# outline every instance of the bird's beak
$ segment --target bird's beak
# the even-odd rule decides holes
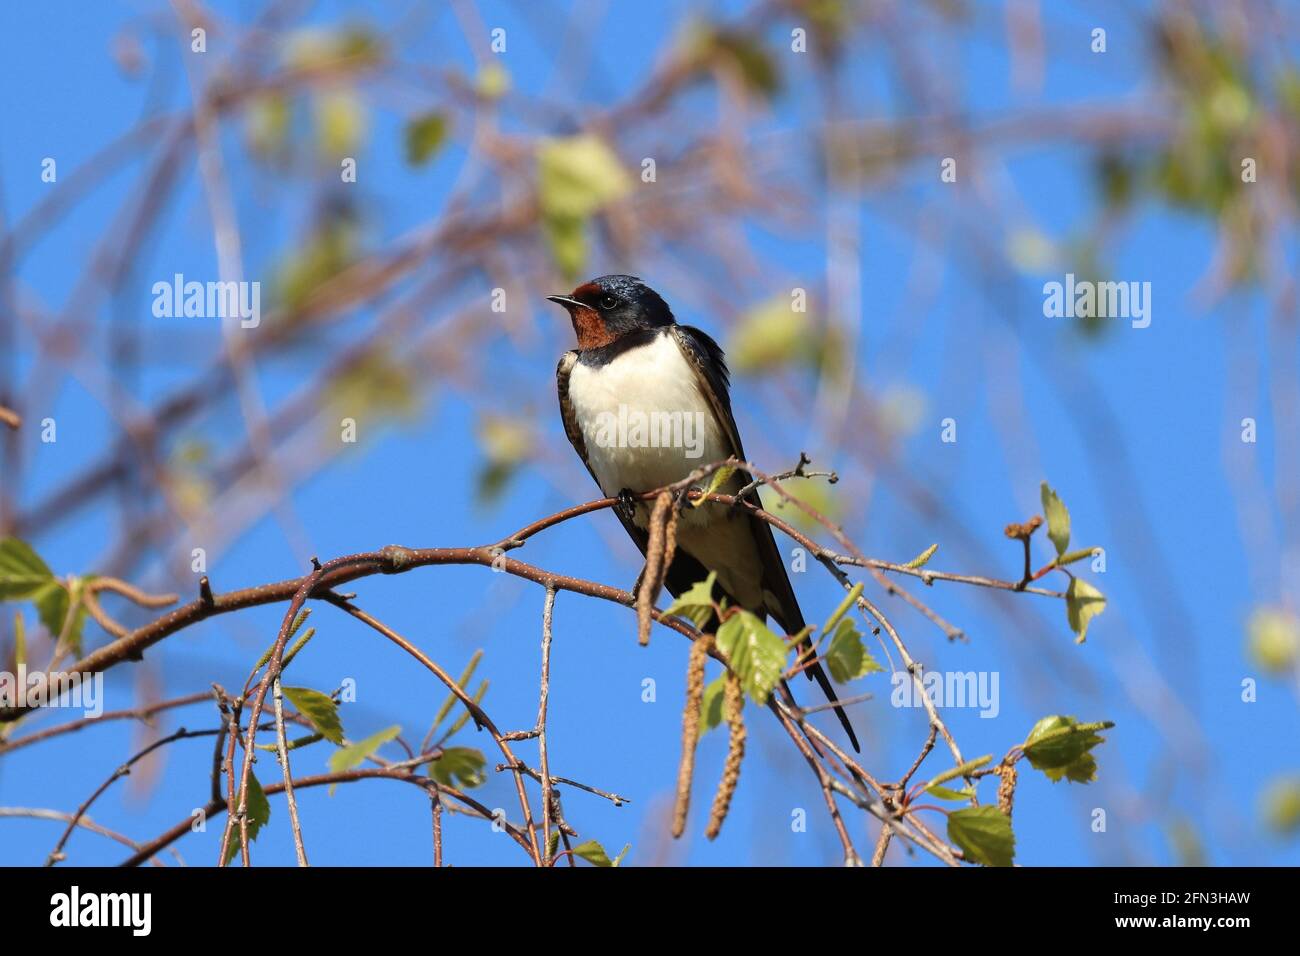
[[[560,295],[550,295],[545,298],[568,309],[584,307],[584,304],[579,301],[568,296]]]

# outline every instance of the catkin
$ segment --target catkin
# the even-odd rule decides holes
[[[663,492],[656,499],[649,523],[646,561],[636,599],[639,645],[646,646],[649,641],[652,622],[652,612],[675,548],[675,535],[676,513],[672,506],[673,496],[668,492]]]
[[[693,642],[688,662],[686,697],[683,714],[682,751],[679,767],[672,831],[674,838],[680,838],[684,831],[689,804],[690,791],[693,774],[696,745],[698,741],[704,680],[705,665],[713,639],[713,635],[703,635]]]
[[[726,675],[724,691],[724,710],[729,730],[729,747],[722,778],[715,796],[705,836],[711,840],[716,838],[726,817],[737,784],[744,751],[746,732],[743,721],[743,691],[739,678],[729,670]]]
[[[997,794],[998,809],[1010,819],[1012,815],[1014,799],[1014,793],[1017,782],[1018,772],[1013,764],[1005,763],[998,768],[1000,782]]]

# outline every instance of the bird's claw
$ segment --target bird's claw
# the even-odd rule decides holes
[[[632,519],[634,515],[636,503],[636,497],[634,492],[628,488],[622,488],[617,495],[618,503],[615,507],[619,514],[624,518],[628,520]]]

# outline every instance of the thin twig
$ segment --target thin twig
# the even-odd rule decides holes
[[[85,717],[19,738],[0,742],[0,756],[31,745],[55,737],[79,731],[100,723],[125,719],[133,719],[151,723],[153,716],[158,713],[206,701],[212,697],[210,693],[199,692],[179,698],[163,701],[139,708],[106,712],[96,716]]]
[[[273,693],[277,739],[277,755],[282,771],[287,805],[290,819],[294,845],[298,866],[307,867],[308,865],[295,796],[293,788],[288,747],[286,738],[281,678],[277,676],[274,682]]]
[[[442,804],[439,794],[435,791],[430,794],[432,810],[432,819],[434,850],[434,867],[442,867],[443,863],[442,818]]]
[[[159,748],[178,740],[217,735],[218,729],[192,731],[181,728],[173,733],[155,741],[136,753],[120,766],[78,807],[55,846],[48,855],[45,866],[51,867],[65,858],[63,850],[74,829],[93,803],[117,780],[129,774],[133,766]]]
[[[567,786],[584,791],[603,798],[611,802],[616,807],[631,803],[631,799],[616,793],[611,792],[558,775],[552,775],[550,779],[555,787]],[[541,782],[541,773],[523,764],[518,764],[512,767],[506,763],[496,765],[497,772],[513,769],[517,769],[536,781]]]
[[[550,861],[544,857],[549,854],[552,807],[552,779],[550,773],[546,731],[547,727],[547,707],[549,691],[549,675],[553,612],[556,595],[556,588],[547,586],[543,611],[543,622],[542,657],[537,727],[538,734],[543,810],[543,865],[550,866]]]
[[[408,640],[364,611],[340,597],[332,596],[330,602],[367,624],[395,643],[433,673],[457,696],[470,712],[478,724],[488,730],[508,763],[514,770],[516,789],[529,839],[530,847],[536,865],[541,866],[542,852],[538,845],[536,830],[530,806],[523,783],[523,775],[517,768],[518,763],[503,736],[490,718],[474,700],[462,690],[452,677]]]
[[[84,815],[78,816],[67,812],[43,808],[9,807],[0,807],[0,818],[29,818],[65,822],[109,838],[130,848],[137,851],[141,850],[141,845],[122,834],[94,822]],[[155,856],[149,859],[154,866],[164,866],[163,862]]]
[[[490,822],[498,819],[490,809],[455,788],[412,773],[407,769],[396,769],[389,767],[362,768],[303,777],[294,780],[294,788],[299,791],[315,787],[349,783],[369,779],[386,779],[402,781],[455,799],[480,819]],[[191,831],[194,815],[189,814],[154,840],[143,845],[141,850],[124,861],[121,866],[137,866]],[[517,826],[506,822],[504,831],[532,857],[531,847]],[[209,819],[227,811],[228,804],[219,799],[210,802],[200,811]],[[266,796],[273,796],[283,791],[284,783],[278,782],[265,787]],[[420,762],[427,762],[438,754],[424,754],[416,759]]]
[[[875,849],[872,856],[871,867],[881,867],[883,865],[892,834],[892,823],[884,822],[881,826]]]

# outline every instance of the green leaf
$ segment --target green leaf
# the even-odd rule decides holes
[[[15,643],[14,654],[16,667],[24,665],[27,659],[27,655],[25,635],[25,621],[22,612],[18,610],[15,614],[14,623],[14,637]]]
[[[1300,775],[1293,775],[1281,777],[1270,783],[1263,796],[1263,812],[1267,825],[1277,833],[1290,834],[1300,830]]]
[[[943,800],[956,801],[967,801],[973,796],[974,792],[973,788],[968,787],[961,790],[954,790],[938,785],[933,784],[924,788],[926,792]]]
[[[704,687],[701,700],[701,718],[704,733],[718,726],[723,722],[723,711],[725,680],[725,675],[719,677]]]
[[[248,825],[248,838],[250,843],[255,840],[262,827],[269,821],[271,810],[265,792],[254,774],[250,773],[249,778],[246,808]],[[241,831],[237,825],[233,832],[225,861],[227,865],[240,853],[241,841]],[[240,800],[238,793],[234,804],[238,807]]]
[[[1054,782],[1064,779],[1074,782],[1087,783],[1094,779],[1097,770],[1095,758],[1088,752],[1105,740],[1095,732],[1114,725],[1108,722],[1081,724],[1073,716],[1053,715],[1038,720],[1021,748],[1033,767],[1042,771]]]
[[[630,844],[625,845],[622,851],[611,861],[606,852],[596,840],[589,840],[573,848],[573,854],[598,867],[617,867],[630,848]]]
[[[435,111],[414,118],[407,123],[404,130],[404,139],[406,162],[413,166],[422,166],[437,152],[446,138],[448,123],[445,114]]]
[[[285,750],[292,751],[306,747],[325,739],[323,734],[317,732],[296,738],[286,740]],[[277,753],[279,749],[278,742],[256,744],[257,749],[269,752],[273,754]]]
[[[1080,578],[1073,577],[1067,591],[1067,617],[1070,627],[1076,634],[1078,644],[1085,641],[1089,624],[1093,618],[1105,609],[1106,603],[1104,596],[1092,585]]]
[[[479,96],[489,100],[499,99],[510,90],[511,82],[510,73],[499,63],[494,61],[489,63],[480,70],[475,79],[475,89]]]
[[[1286,674],[1293,670],[1300,653],[1300,616],[1284,608],[1261,608],[1252,614],[1247,625],[1249,653],[1255,664],[1264,670],[1274,674]]]
[[[485,767],[487,759],[479,750],[467,747],[453,747],[444,749],[441,756],[429,764],[429,775],[441,784],[468,789],[480,786],[486,781]]]
[[[505,490],[510,479],[522,469],[534,452],[534,432],[533,423],[523,418],[513,418],[497,414],[488,414],[480,417],[476,427],[476,436],[486,461],[479,471],[476,496],[478,503],[486,504],[498,499]]]
[[[716,637],[717,648],[723,653],[729,666],[738,676],[744,688],[756,703],[765,704],[773,688],[779,680],[784,667],[788,649],[784,641],[770,630],[756,615],[744,610],[737,610],[719,627]]]
[[[795,477],[781,482],[785,490],[793,498],[816,511],[829,520],[837,523],[846,512],[843,499],[837,496],[828,482],[808,477]],[[776,493],[763,488],[763,505],[766,510],[778,513],[792,524],[805,530],[814,535],[826,531],[818,520],[809,516],[802,508]]]
[[[1014,858],[1015,839],[1009,818],[994,806],[981,806],[957,810],[948,814],[947,829],[948,838],[962,850],[967,860],[989,866],[1011,866]]]
[[[485,415],[478,419],[475,429],[478,444],[490,462],[522,462],[533,451],[534,441],[533,434],[537,426],[527,419],[500,415]]]
[[[1062,770],[1045,771],[1046,775],[1055,782],[1064,777],[1067,781],[1085,784],[1089,783],[1096,779],[1097,771],[1097,765],[1095,757],[1091,754],[1086,754]]]
[[[550,254],[558,270],[566,277],[572,279],[583,271],[587,256],[586,217],[551,215],[542,218],[543,235]]]
[[[767,371],[791,363],[817,366],[821,356],[821,333],[810,323],[808,313],[794,311],[789,296],[775,296],[747,310],[731,332],[727,348],[728,363],[739,374],[749,374]]]
[[[328,762],[329,770],[336,773],[352,769],[360,764],[381,746],[397,737],[401,729],[399,725],[393,725],[361,741],[340,748],[331,755]],[[331,785],[330,793],[335,789]]]
[[[64,625],[68,619],[68,589],[57,580],[52,580],[37,592],[31,596],[31,604],[36,606],[36,612],[52,639],[56,641],[64,630]]]
[[[898,383],[885,387],[878,397],[874,407],[875,422],[883,434],[882,439],[887,441],[902,440],[916,433],[928,417],[926,395],[920,388],[904,383]],[[837,348],[831,348],[839,338],[831,328],[828,346],[823,348],[823,366],[834,369],[843,353]]]
[[[858,582],[851,587],[835,610],[821,628],[823,634],[832,633],[834,628],[859,600],[864,590],[865,586],[863,582]]]
[[[326,739],[341,747],[344,743],[344,735],[336,701],[328,695],[310,688],[284,686],[281,690],[299,712],[308,718],[314,728]]]
[[[313,225],[309,234],[295,241],[283,260],[276,266],[273,282],[274,296],[291,314],[304,307],[322,287],[357,259],[360,234],[355,214],[348,206],[342,206],[331,208]],[[339,372],[331,386],[332,391],[340,379],[352,379],[357,369],[351,364]],[[368,371],[370,355],[365,355],[360,362],[362,372]],[[357,417],[355,407],[346,413]],[[366,375],[367,382],[375,377]]]
[[[1065,554],[1059,555],[1055,562],[1055,566],[1062,567],[1083,560],[1094,557],[1098,549],[1094,547],[1092,548],[1082,548]]]
[[[568,277],[582,271],[587,255],[586,228],[587,219],[631,189],[631,179],[615,154],[603,140],[590,133],[570,137],[546,139],[537,148],[538,181],[537,186],[543,232],[551,255],[558,268]]]
[[[49,633],[52,639],[56,639],[62,634],[67,618],[70,602],[69,592],[61,582],[52,579],[32,596],[32,601],[38,612],[41,621]]]
[[[735,468],[731,466],[724,466],[716,471],[712,476],[710,483],[704,491],[705,496],[709,494],[720,493],[720,490],[730,478],[735,471]],[[706,498],[702,496],[692,502],[693,507],[698,507],[705,503]]]
[[[631,183],[629,175],[612,149],[600,137],[590,134],[580,134],[575,136],[542,140],[537,151],[538,175],[538,199],[544,216],[586,218],[629,192]]]
[[[465,707],[457,718],[448,729],[442,740],[450,739],[464,726],[473,715],[469,708]],[[482,679],[471,699],[476,705],[481,703],[488,689],[490,682],[486,679]]]
[[[356,68],[379,61],[384,55],[384,39],[364,25],[353,23],[337,29],[311,27],[300,30],[289,36],[284,45],[283,60],[286,66],[301,71],[323,71],[330,69]]]
[[[453,693],[449,691],[438,711],[427,735],[431,738],[436,730],[446,718],[459,698]],[[467,687],[483,655],[483,651],[479,648],[471,656],[469,661],[456,682],[459,687],[463,689]]]
[[[251,152],[257,157],[264,160],[278,160],[287,158],[292,118],[292,110],[289,98],[279,92],[263,92],[252,97],[245,111],[245,135]]]
[[[884,669],[867,650],[862,641],[862,636],[851,618],[846,617],[841,619],[823,656],[826,662],[832,678],[839,683],[847,683],[874,671],[883,671]]]
[[[1058,251],[1051,238],[1035,227],[1025,227],[1013,230],[1006,243],[1005,254],[1018,271],[1032,275],[1042,274],[1052,269],[1058,257]]]
[[[365,136],[367,122],[364,102],[349,89],[335,89],[319,94],[314,101],[317,147],[322,158],[335,163],[342,157],[355,155]]]
[[[1093,177],[1107,205],[1117,209],[1128,206],[1134,197],[1137,168],[1122,155],[1113,149],[1107,149],[1095,158],[1092,171]]]
[[[664,613],[668,615],[680,615],[692,621],[698,627],[703,627],[713,612],[712,592],[717,572],[711,572],[704,581],[695,583],[689,590],[677,597]]]
[[[64,591],[65,599],[61,599],[57,603],[63,604],[62,622],[67,622],[67,615],[72,604],[76,603],[76,611],[67,627],[66,644],[77,656],[82,655],[84,626],[88,613],[80,598],[84,585],[93,578],[71,577]]]
[[[926,784],[929,788],[957,778],[967,776],[976,770],[990,763],[992,759],[992,754],[966,761],[935,776]]]
[[[781,88],[781,77],[777,61],[758,32],[753,31],[719,28],[709,24],[699,24],[685,37],[685,54],[699,69],[722,67],[738,76],[750,91],[766,99],[773,99]]]
[[[1048,526],[1047,535],[1054,545],[1059,556],[1065,554],[1070,540],[1070,519],[1069,512],[1053,489],[1044,481],[1041,485],[1041,493],[1042,505]]]
[[[385,348],[377,348],[339,372],[328,385],[327,398],[332,409],[337,411],[339,417],[349,417],[360,421],[366,418],[390,417],[411,420],[417,416],[421,408],[420,383],[407,365]]]
[[[1167,823],[1166,832],[1173,854],[1175,867],[1204,867],[1208,865],[1204,842],[1192,821],[1183,815]]]
[[[17,538],[8,537],[0,541],[0,601],[30,598],[54,580],[53,572],[27,543]]]

